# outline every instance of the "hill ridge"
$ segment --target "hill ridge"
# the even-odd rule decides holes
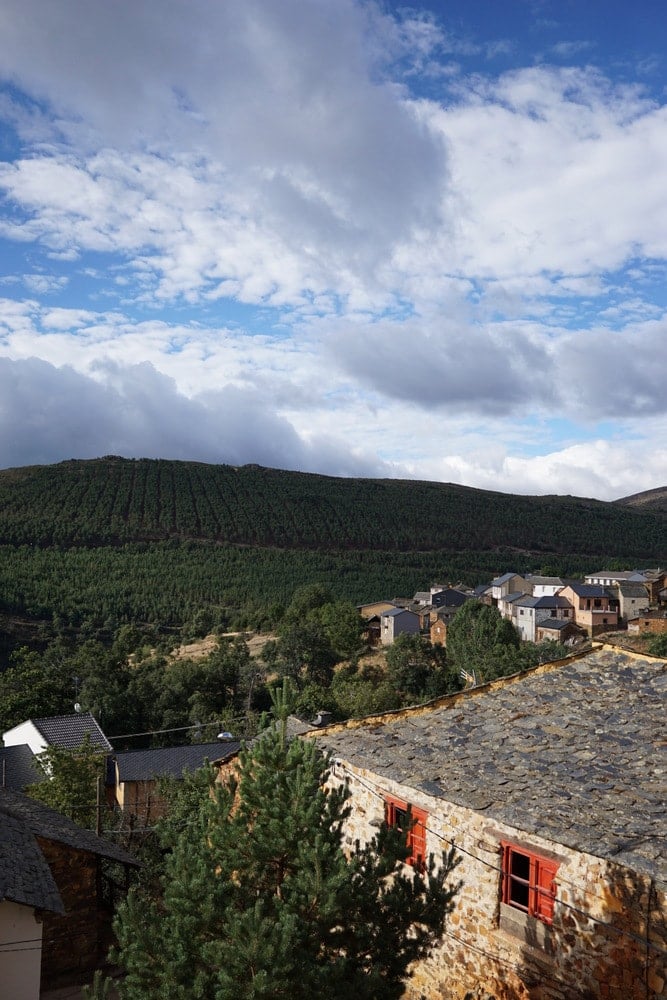
[[[0,544],[75,547],[90,547],[176,539],[246,546],[324,551],[450,551],[512,549],[534,553],[578,553],[609,557],[622,556],[667,560],[667,510],[652,499],[667,492],[667,487],[611,502],[568,496],[531,496],[428,481],[337,477],[314,473],[293,472],[256,465],[219,465],[163,459],[129,459],[112,455],[87,460],[69,459],[54,465],[20,467],[0,471]]]

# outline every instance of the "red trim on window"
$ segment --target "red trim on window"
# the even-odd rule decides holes
[[[508,905],[524,911],[548,924],[553,923],[554,907],[556,892],[555,880],[558,868],[558,864],[508,842],[502,842],[502,901]]]
[[[421,870],[426,866],[426,826],[428,814],[424,811],[404,801],[388,796],[385,800],[385,819],[388,825],[403,830],[409,813],[411,822],[411,826],[407,834],[407,845],[411,853],[405,862]]]

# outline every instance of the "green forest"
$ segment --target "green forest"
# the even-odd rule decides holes
[[[118,627],[132,622],[167,629],[200,628],[203,619],[216,626],[267,628],[276,620],[276,606],[285,606],[300,585],[324,583],[336,597],[356,603],[411,594],[437,581],[476,585],[508,569],[578,576],[603,564],[609,568],[657,564],[667,559],[667,516],[662,512],[569,497],[524,497],[419,481],[345,479],[262,468],[109,457],[0,471],[0,654],[15,645],[16,635],[32,644],[64,629],[88,637],[113,634]]]
[[[656,565],[667,560],[667,518],[663,512],[573,498],[513,496],[436,483],[340,479],[267,469],[111,458],[0,472],[0,721],[5,728],[29,717],[70,712],[75,701],[94,712],[110,735],[154,733],[159,742],[206,738],[223,727],[248,735],[270,700],[271,684],[286,675],[296,683],[298,710],[307,717],[325,709],[338,719],[389,710],[460,688],[462,671],[472,667],[486,679],[562,655],[564,650],[520,644],[515,630],[473,601],[462,615],[446,653],[421,636],[395,644],[382,664],[366,659],[364,627],[356,607],[364,602],[410,596],[436,583],[473,586],[508,570],[579,577],[595,569]],[[203,660],[173,658],[178,644],[214,634],[217,644]],[[243,636],[227,637],[226,632],[263,633],[267,640],[260,656],[252,656]]]

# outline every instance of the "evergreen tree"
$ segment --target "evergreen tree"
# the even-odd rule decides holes
[[[346,857],[341,846],[342,829],[349,810],[347,789],[325,789],[326,764],[313,741],[286,741],[284,723],[265,733],[252,750],[241,753],[238,778],[203,792],[201,774],[197,776],[199,797],[186,781],[187,808],[176,807],[162,829],[163,844],[168,850],[159,898],[151,900],[137,891],[130,894],[115,923],[119,944],[117,959],[127,974],[119,986],[122,1000],[197,1000],[255,1000],[259,998],[388,1000],[402,996],[410,963],[426,955],[441,934],[457,888],[445,884],[456,863],[451,853],[443,856],[437,869],[433,857],[424,873],[406,867],[405,835],[384,825],[371,843]]]
[[[40,764],[49,776],[49,780],[29,786],[26,793],[62,813],[81,826],[92,830],[101,829],[106,808],[102,794],[106,754],[91,744],[87,733],[81,747],[75,750],[49,747],[40,755]]]
[[[459,608],[447,629],[447,656],[458,669],[475,675],[479,680],[484,681],[522,669],[527,666],[521,654],[521,641],[519,633],[510,621],[502,617],[497,608],[470,599]]]

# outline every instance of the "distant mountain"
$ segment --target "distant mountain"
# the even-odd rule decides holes
[[[520,496],[433,482],[337,478],[247,465],[242,467],[159,460],[133,460],[109,457],[0,471],[0,544],[63,548],[109,546],[177,540],[224,543],[239,546],[316,551],[455,552],[512,549],[525,554],[574,553],[602,558],[626,557],[654,562],[667,561],[667,489],[651,491],[611,503],[569,496]]]
[[[615,501],[616,504],[667,515],[667,486],[654,489],[635,494]]]

